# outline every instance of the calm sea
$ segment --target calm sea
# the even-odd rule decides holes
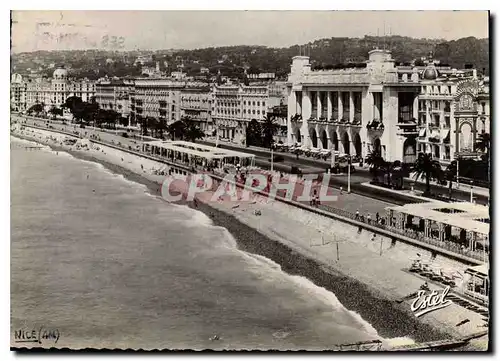
[[[345,309],[333,294],[303,278],[284,273],[279,266],[268,259],[239,251],[233,238],[224,228],[214,226],[204,214],[182,206],[172,205],[150,194],[144,186],[129,181],[96,163],[79,160],[64,152],[56,153],[50,150],[26,150],[27,141],[11,140],[11,314],[12,346],[31,346],[27,344],[15,344],[14,330],[37,330],[41,327],[59,330],[60,338],[56,346],[76,348],[93,347],[147,349],[204,349],[208,348],[253,349],[324,349],[336,344],[370,340],[377,337],[376,331],[356,314]],[[54,346],[53,342],[44,342],[44,346]],[[220,340],[210,340],[217,334]]]

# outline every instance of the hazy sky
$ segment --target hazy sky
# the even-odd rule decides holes
[[[377,28],[381,37],[384,32],[399,35],[423,38],[441,38],[450,40],[471,36],[482,38],[488,37],[488,13],[484,11],[13,11],[12,16],[12,51],[17,52],[38,50],[75,49],[98,47],[103,48],[110,48],[112,43],[122,44],[124,50],[141,49],[196,48],[229,45],[260,45],[281,47],[304,43],[326,37],[362,37],[366,35],[377,35]]]

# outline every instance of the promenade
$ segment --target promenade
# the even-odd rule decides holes
[[[398,238],[402,238],[408,242],[412,242],[416,245],[423,246],[431,250],[441,252],[457,259],[461,259],[465,262],[471,264],[479,264],[485,261],[485,255],[481,252],[461,248],[449,242],[443,242],[408,231],[403,231],[391,228],[389,230],[388,226],[376,223],[377,212],[380,218],[384,218],[386,214],[385,208],[394,204],[353,193],[348,194],[345,190],[341,193],[338,188],[328,187],[327,194],[337,196],[335,201],[322,202],[319,206],[310,209],[312,210],[317,209],[324,212],[350,220],[354,222],[364,224],[370,228],[388,235],[392,234]],[[110,143],[111,145],[126,149],[138,151],[138,141],[130,138],[124,138],[118,135],[112,133],[96,131],[90,128],[83,129],[66,125],[53,124],[53,129],[71,133],[77,136],[93,137],[104,143]],[[295,188],[295,194],[292,200],[297,201],[297,195],[302,194],[304,185],[303,182],[298,182]],[[45,124],[37,121],[31,125],[45,127]],[[304,206],[309,206],[309,202],[299,202]],[[356,216],[357,211],[363,220]],[[160,161],[165,161],[166,159],[157,158]],[[263,171],[266,175],[270,172]],[[278,193],[278,195],[283,195],[283,193]],[[280,173],[275,172],[276,175]]]

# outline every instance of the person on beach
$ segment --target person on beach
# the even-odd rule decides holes
[[[357,210],[355,215],[355,219],[358,220],[359,218],[359,210]]]
[[[343,192],[343,189],[341,185],[340,189],[340,193],[342,196]]]
[[[369,213],[367,216],[367,223],[370,224],[371,224],[371,217]]]
[[[375,233],[374,233],[371,238],[372,243],[374,240],[375,242],[376,234]]]
[[[376,216],[376,222],[378,225],[379,222],[379,217],[380,219],[379,214],[377,211]]]

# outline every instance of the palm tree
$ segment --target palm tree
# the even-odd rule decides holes
[[[443,172],[441,167],[438,161],[432,158],[432,155],[429,153],[419,153],[415,164],[413,170],[415,173],[415,179],[417,180],[420,178],[425,178],[426,184],[426,190],[423,195],[430,194],[430,180],[433,179],[441,180],[443,176]]]
[[[278,130],[279,129],[279,125],[276,121],[276,117],[274,115],[268,114],[267,114],[262,123],[262,131],[263,145],[268,148],[271,147],[274,142],[274,136]]]
[[[167,126],[167,132],[174,141],[177,138],[183,140],[186,134],[186,123],[181,120],[177,121],[176,121],[171,124]]]
[[[177,138],[183,140],[185,139],[194,143],[197,139],[202,139],[205,137],[205,133],[188,117],[184,117],[179,121],[177,121],[171,124],[167,127],[167,131],[174,141]]]
[[[385,164],[385,160],[382,157],[380,153],[376,151],[373,151],[367,156],[366,160],[366,164],[370,165],[370,171],[373,175],[374,176],[373,181],[377,182],[378,180],[378,174],[381,168],[383,168]]]
[[[192,142],[195,143],[197,139],[202,139],[205,137],[205,133],[201,130],[199,126],[192,122],[186,122],[185,132],[186,132],[185,136],[187,140]]]
[[[246,145],[249,146],[253,145],[254,146],[261,146],[262,144],[262,129],[261,125],[256,119],[252,119],[249,123],[246,130]]]

